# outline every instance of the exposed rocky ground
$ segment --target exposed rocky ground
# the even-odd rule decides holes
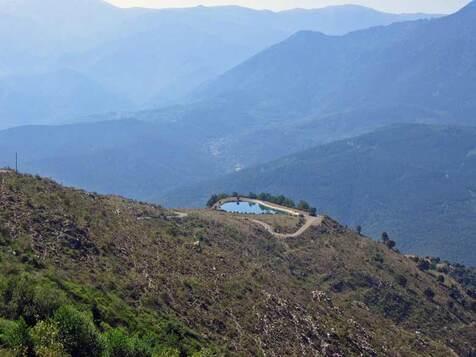
[[[49,279],[75,303],[94,308],[101,321],[96,327],[100,332],[120,325],[131,333],[142,334],[149,329],[164,337],[163,321],[174,321],[176,328],[165,342],[183,356],[207,350],[212,355],[313,356],[383,356],[429,356],[474,355],[476,343],[476,303],[472,290],[454,279],[449,270],[423,266],[419,259],[408,257],[347,229],[327,216],[318,227],[312,227],[298,238],[277,239],[247,217],[208,210],[189,210],[187,215],[179,215],[158,206],[66,188],[46,179],[7,172],[0,172],[0,269],[4,280],[26,273],[35,279]],[[0,309],[3,318],[10,318]]]

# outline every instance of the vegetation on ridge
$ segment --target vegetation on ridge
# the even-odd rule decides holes
[[[102,196],[62,187],[49,180],[7,172],[0,174],[0,227],[2,238],[0,248],[0,267],[2,274],[1,324],[4,354],[15,353],[14,341],[8,339],[9,331],[20,331],[12,335],[34,342],[28,348],[39,351],[44,346],[71,354],[79,337],[70,338],[74,332],[89,341],[92,350],[119,355],[121,349],[146,349],[160,355],[165,348],[184,356],[196,353],[222,355],[383,355],[390,354],[443,356],[474,353],[476,316],[472,308],[474,300],[456,280],[444,273],[444,283],[430,271],[421,270],[416,262],[383,245],[356,234],[327,217],[322,224],[293,239],[276,239],[245,215],[237,215],[208,210],[189,210],[185,218],[163,208],[110,196]],[[23,300],[17,296],[32,296],[28,288],[57,296],[60,301],[49,307],[41,303],[55,299]],[[127,347],[116,347],[119,341],[127,341]]]
[[[224,193],[216,194],[212,194],[212,195],[207,202],[207,207],[212,207],[221,200],[226,198],[233,197],[239,198],[240,197],[244,198],[257,199],[266,202],[272,203],[286,207],[292,208],[296,208],[302,211],[308,212],[310,214],[315,216],[317,212],[316,208],[309,205],[306,201],[302,200],[296,205],[292,199],[287,197],[283,195],[273,195],[265,192],[258,194],[251,192],[247,194],[240,194],[234,191],[231,195]]]

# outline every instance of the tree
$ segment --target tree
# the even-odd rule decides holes
[[[49,321],[40,321],[31,329],[30,334],[32,340],[34,344],[34,349],[36,356],[41,357],[49,357],[53,356],[58,357],[66,357],[67,355],[62,344],[59,339],[59,330],[58,325],[54,323]]]
[[[317,209],[315,207],[311,207],[310,209],[309,207],[309,214],[314,217],[317,215]]]
[[[444,283],[445,281],[445,277],[443,275],[439,275],[437,279],[439,281],[437,282]]]
[[[431,300],[433,299],[435,295],[434,291],[430,288],[427,288],[424,292],[425,296],[429,299]]]
[[[81,357],[89,357],[100,356],[103,351],[103,346],[100,335],[97,330],[92,321],[92,319],[88,314],[80,312],[73,307],[65,305],[58,309],[54,316],[54,322],[57,324],[59,332],[59,339],[63,346],[66,352],[74,356]]]
[[[213,194],[207,202],[207,207],[209,207],[209,208],[213,206],[218,200],[218,196],[215,194]]]
[[[382,242],[385,243],[389,240],[389,236],[387,232],[383,232],[381,236]]]
[[[28,356],[32,349],[32,344],[31,339],[28,332],[28,325],[22,318],[17,321],[13,322],[7,322],[6,326],[3,326],[3,332],[2,330],[1,340],[2,344],[8,347],[14,351],[15,355],[22,356]]]
[[[212,207],[218,202],[222,199],[227,198],[228,196],[227,194],[223,193],[222,193],[218,195],[217,194],[213,194],[207,202],[207,207],[211,208]]]
[[[362,232],[362,228],[359,224],[356,228],[356,231],[360,236]]]
[[[151,348],[142,340],[136,336],[130,337],[123,329],[119,328],[115,328],[108,331],[102,336],[106,343],[106,349],[109,356],[142,357],[151,356],[152,354]]]
[[[396,278],[397,282],[400,286],[405,287],[407,284],[407,279],[406,277],[402,275],[398,275]]]
[[[426,259],[422,259],[418,264],[418,268],[423,271],[426,271],[430,269],[430,264]]]
[[[302,200],[298,203],[297,208],[304,211],[308,211],[310,208],[309,204],[305,201]]]
[[[396,242],[392,240],[387,240],[385,244],[386,244],[386,245],[389,249],[393,249],[396,245]]]

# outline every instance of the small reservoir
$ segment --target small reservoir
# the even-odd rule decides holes
[[[248,202],[226,202],[219,207],[221,210],[232,213],[253,214],[281,214],[284,213],[264,206],[259,204]]]

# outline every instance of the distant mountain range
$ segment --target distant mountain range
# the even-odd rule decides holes
[[[250,168],[210,182],[204,182],[188,188],[180,188],[164,197],[163,201],[167,206],[190,207],[202,207],[213,193],[228,193],[269,192],[307,200],[320,211],[328,214],[353,227],[361,225],[366,233],[378,238],[383,231],[387,231],[403,251],[442,257],[476,265],[476,257],[473,253],[476,249],[476,127],[449,127],[409,124],[394,126],[361,136],[321,146],[262,165]]]
[[[467,246],[453,242],[469,242],[474,228],[473,186],[475,174],[473,167],[473,128],[431,129],[427,127],[390,129],[354,139],[372,152],[373,142],[381,149],[395,144],[394,151],[381,150],[380,157],[367,156],[367,151],[349,151],[345,140],[327,147],[323,144],[364,134],[395,123],[414,123],[476,126],[476,6],[474,2],[455,14],[437,19],[411,21],[363,30],[340,36],[330,36],[310,31],[300,32],[262,52],[194,91],[180,104],[160,109],[93,118],[119,118],[123,120],[56,126],[34,126],[20,127],[0,132],[0,166],[12,166],[15,151],[20,153],[20,170],[54,177],[64,183],[106,193],[117,193],[140,199],[175,204],[199,204],[211,192],[217,190],[229,191],[234,184],[240,191],[248,188],[287,194],[298,199],[306,199],[350,225],[361,224],[367,234],[378,235],[385,229],[406,249],[475,263],[467,253]],[[92,87],[78,92],[72,86],[61,95],[80,93],[106,110],[105,103],[128,105],[119,94],[110,102],[99,99]],[[223,11],[278,16],[239,8],[199,8],[186,10],[169,10],[206,14]],[[188,197],[172,191],[191,186],[240,170],[241,172],[210,184],[195,186]],[[299,174],[306,180],[300,181],[285,169],[290,159],[291,168],[295,159],[309,169]],[[338,160],[322,155],[324,162],[314,163],[314,153],[334,149]],[[369,175],[361,174],[355,164],[368,161]],[[273,172],[269,178],[264,173],[277,162],[284,175]],[[80,71],[70,75],[72,79],[87,83]],[[387,183],[378,173],[387,173],[392,184],[386,193]],[[403,163],[397,160],[398,156],[415,155]],[[400,203],[403,198],[412,202],[411,207]],[[21,110],[32,110],[32,106],[25,105]],[[399,135],[403,136],[401,142],[393,140]],[[395,168],[389,168],[387,162],[394,162]],[[363,180],[352,185],[357,176]],[[258,171],[247,171],[251,167],[258,167]],[[81,103],[80,94],[74,102]],[[314,168],[327,167],[323,171]]]
[[[219,144],[216,150],[229,158],[233,165],[243,166],[264,161],[317,144],[367,132],[384,125],[402,122],[418,122],[448,124],[475,124],[476,98],[476,4],[472,3],[455,14],[438,19],[407,22],[354,32],[344,36],[328,36],[314,32],[301,32],[257,55],[195,92],[193,102],[185,111],[184,121],[205,121],[208,126],[215,129]],[[180,110],[170,108],[176,117],[180,117]],[[197,114],[193,115],[193,105]]]
[[[162,10],[142,9],[120,9],[99,0],[25,0],[21,1],[5,0],[0,5],[0,129],[17,125],[71,121],[90,114],[114,112],[156,106],[177,98],[191,90],[201,83],[211,79],[245,60],[251,56],[300,30],[316,30],[331,34],[340,34],[359,29],[401,21],[434,16],[425,14],[405,15],[388,14],[357,6],[344,6],[313,10],[298,10],[275,13],[236,7],[195,8]],[[34,106],[24,105],[32,101]]]

